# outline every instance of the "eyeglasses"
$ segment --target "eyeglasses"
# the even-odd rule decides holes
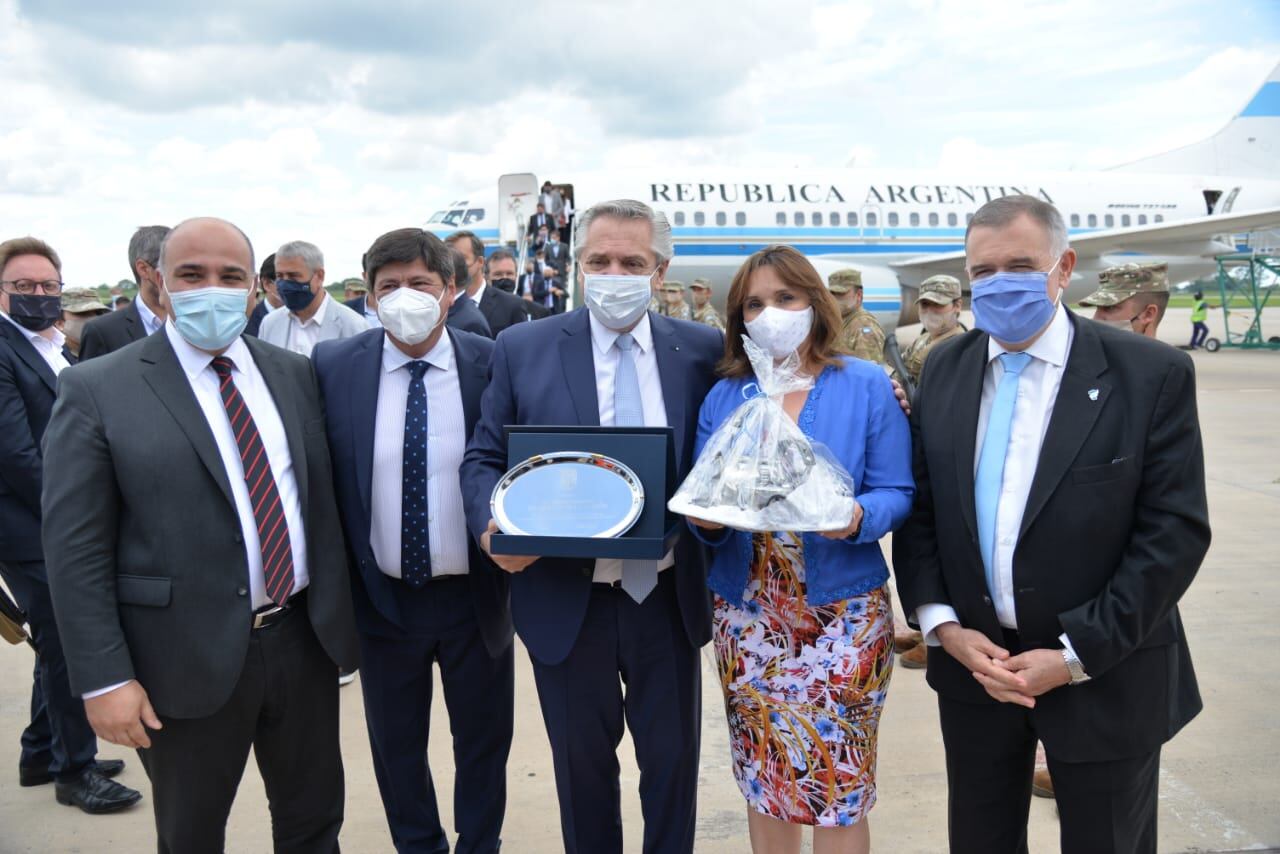
[[[50,280],[40,281],[28,279],[0,281],[0,285],[6,288],[9,292],[24,295],[34,294],[38,285],[44,295],[53,296],[60,295],[63,289],[64,283],[57,280]]]

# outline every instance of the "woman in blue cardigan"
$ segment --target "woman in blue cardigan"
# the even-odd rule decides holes
[[[845,355],[839,350],[840,311],[814,267],[796,249],[771,245],[750,257],[734,278],[727,301],[726,355],[719,368],[722,377],[701,407],[697,438],[699,454],[714,430],[754,393],[754,377],[740,338],[744,332],[778,360],[798,349],[803,371],[814,378],[813,387],[784,395],[781,405],[809,440],[825,444],[854,479],[856,504],[848,525],[840,530],[811,533],[777,532],[753,534],[690,518],[694,533],[714,551],[709,584],[715,595],[714,643],[725,697],[735,777],[747,801],[750,834],[755,851],[800,851],[802,825],[814,826],[814,852],[867,852],[871,846],[866,816],[875,800],[875,765],[878,724],[893,663],[893,617],[886,565],[878,540],[906,520],[913,497],[909,428],[887,377],[879,366]]]

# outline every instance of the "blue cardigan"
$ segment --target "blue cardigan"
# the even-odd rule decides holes
[[[856,498],[864,513],[859,534],[844,540],[832,540],[815,533],[803,533],[807,604],[812,607],[847,599],[878,588],[888,579],[888,571],[878,540],[907,520],[914,494],[909,426],[883,370],[873,363],[845,356],[843,368],[827,367],[817,378],[797,422],[806,437],[826,445],[854,479]],[[751,533],[730,529],[708,530],[689,525],[695,536],[712,547],[713,558],[707,583],[716,594],[735,605],[744,602],[753,550]],[[745,388],[755,382],[754,377],[719,380],[701,406],[694,454],[700,455],[711,434],[754,392]]]

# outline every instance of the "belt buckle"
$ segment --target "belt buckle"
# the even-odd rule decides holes
[[[277,605],[272,608],[254,614],[252,629],[255,630],[262,628],[266,619],[274,616],[284,611],[286,606]]]

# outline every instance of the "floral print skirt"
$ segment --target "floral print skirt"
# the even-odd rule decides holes
[[[864,818],[876,801],[875,774],[878,725],[893,664],[893,616],[890,595],[886,587],[844,600],[810,609],[806,602],[801,538],[791,533],[755,534],[754,556],[744,603],[737,605],[715,596],[714,643],[725,700],[735,777],[752,810],[789,823],[828,827],[853,825]]]

